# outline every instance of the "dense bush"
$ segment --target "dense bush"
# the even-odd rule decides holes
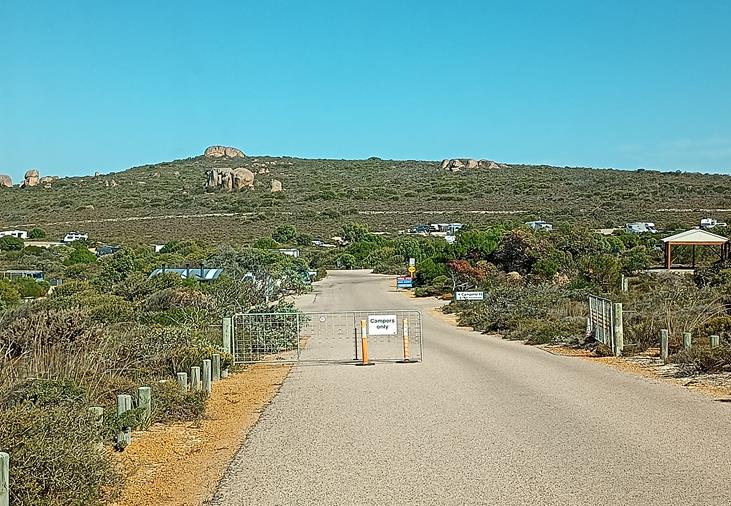
[[[688,373],[710,373],[731,372],[731,347],[725,346],[714,348],[695,346],[687,350],[683,350],[675,354],[670,357],[671,362],[679,364]]]
[[[0,447],[11,455],[12,471],[10,475],[11,504],[36,505],[82,504],[87,505],[105,504],[115,497],[115,492],[121,481],[121,476],[107,452],[100,450],[99,445],[103,437],[103,428],[96,425],[85,403],[85,392],[74,385],[47,381],[38,382],[30,381],[21,384],[12,392],[4,397],[0,411]]]

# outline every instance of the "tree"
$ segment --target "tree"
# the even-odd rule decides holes
[[[24,245],[24,241],[16,237],[10,236],[5,236],[0,238],[0,250],[7,251],[19,251],[23,249]]]
[[[41,297],[46,295],[50,286],[46,281],[39,282],[32,278],[28,277],[22,277],[14,281],[14,285],[21,297],[26,298],[30,297],[35,298]]]
[[[90,251],[86,248],[74,248],[74,250],[64,262],[64,265],[69,266],[77,264],[85,264],[94,263],[97,258],[95,254]]]
[[[18,303],[20,299],[20,295],[17,289],[12,282],[4,278],[0,278],[0,305],[5,305]]]
[[[487,259],[495,250],[499,243],[502,229],[498,228],[493,228],[486,230],[471,230],[459,234],[453,248],[454,253],[457,258],[466,259]]]
[[[253,244],[253,248],[266,250],[267,249],[276,249],[280,246],[274,239],[268,238],[260,238]]]
[[[271,236],[273,240],[279,243],[290,243],[297,235],[297,231],[295,227],[290,225],[279,225],[274,231]]]
[[[351,223],[349,224],[343,225],[341,233],[343,239],[347,241],[352,243],[367,240],[370,235],[370,233],[367,225],[360,223]]]
[[[47,235],[45,230],[41,228],[36,227],[31,230],[28,235],[29,239],[41,239],[46,238]]]

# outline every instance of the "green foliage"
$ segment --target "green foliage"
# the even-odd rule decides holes
[[[716,373],[731,372],[731,348],[727,346],[723,346],[716,348],[712,348],[695,346],[687,350],[683,350],[671,356],[670,361],[681,365],[688,374],[699,373]]]
[[[4,236],[0,238],[0,250],[7,251],[18,251],[22,250],[24,246],[24,242],[22,239],[12,236]]]
[[[16,289],[22,298],[38,298],[46,295],[50,286],[46,281],[36,281],[35,279],[28,277],[22,277],[17,279],[13,282]]]
[[[23,383],[4,397],[0,413],[0,447],[12,456],[12,469],[10,476],[11,504],[47,506],[62,504],[100,505],[116,498],[116,493],[121,482],[121,476],[107,452],[99,451],[98,443],[102,441],[102,431],[93,423],[92,416],[84,402],[85,392],[72,384],[49,381],[31,381]]]
[[[94,263],[96,260],[96,255],[90,251],[86,248],[74,248],[74,249],[67,259],[64,264],[68,266],[78,264],[83,264]]]
[[[29,231],[28,235],[29,239],[33,240],[37,240],[46,238],[47,235],[45,230],[42,228],[36,227]]]
[[[265,250],[270,249],[268,250],[280,248],[280,245],[274,239],[270,238],[260,238],[253,243],[253,248]]]
[[[290,225],[279,225],[274,231],[271,236],[274,241],[278,243],[287,244],[292,242],[297,236],[297,231],[295,227]]]
[[[15,304],[20,301],[20,293],[17,288],[15,284],[8,280],[4,278],[0,278],[0,309],[6,306]]]

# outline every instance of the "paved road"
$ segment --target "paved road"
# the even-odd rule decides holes
[[[390,288],[390,278],[359,272],[335,272],[317,286],[317,297],[309,295],[298,303],[303,310],[330,311],[347,309],[420,308],[424,310],[425,362],[417,364],[380,363],[372,367],[333,364],[296,366],[232,463],[213,500],[216,505],[315,504],[522,504],[541,505],[601,504],[728,505],[731,501],[731,404],[712,401],[677,386],[652,382],[596,364],[551,353],[456,328],[426,310],[434,301],[409,299]]]

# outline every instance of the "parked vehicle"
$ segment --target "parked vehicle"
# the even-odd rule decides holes
[[[715,219],[711,218],[704,218],[700,220],[700,228],[705,229],[711,229],[715,227],[726,227],[728,223],[724,222],[720,222]]]
[[[627,223],[625,226],[625,231],[629,233],[633,233],[637,234],[644,233],[658,233],[654,223],[648,222],[635,222],[633,223]]]

